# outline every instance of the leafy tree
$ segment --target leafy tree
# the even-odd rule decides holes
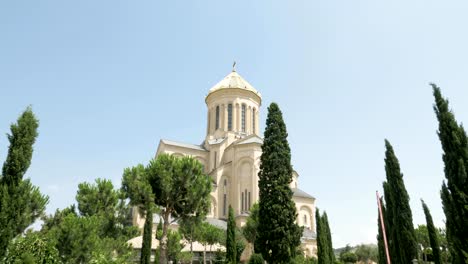
[[[236,238],[236,225],[234,217],[234,213],[232,208],[233,207],[229,206],[228,221],[227,225],[226,244],[226,259],[229,263],[234,264],[238,262],[236,262],[237,258],[236,256],[237,254],[237,250],[236,245],[237,247]]]
[[[302,228],[295,223],[297,216],[295,204],[292,199],[293,193],[289,186],[292,179],[292,172],[290,148],[287,139],[287,133],[286,126],[283,120],[281,111],[276,103],[272,103],[268,108],[268,113],[262,148],[261,162],[259,174],[259,218],[257,243],[256,248],[263,256],[268,263],[290,263],[294,258],[296,253],[296,249],[300,244],[300,239],[302,235]]]
[[[443,152],[444,171],[446,180],[442,185],[441,195],[443,207],[446,218],[446,224],[447,238],[454,263],[462,263],[468,260],[468,176],[468,141],[466,133],[463,126],[458,124],[453,113],[449,108],[449,101],[443,97],[440,90],[435,84],[431,84],[435,100],[434,109],[439,124],[438,131],[438,135],[442,146]]]
[[[414,259],[417,258],[417,249],[416,240],[412,218],[412,213],[409,204],[409,196],[406,190],[403,179],[403,175],[400,171],[399,162],[389,141],[385,140],[386,151],[385,154],[385,167],[387,180],[384,184],[384,194],[386,202],[386,217],[393,217],[387,219],[391,231],[389,234],[393,247],[391,258],[392,263],[400,263],[404,264],[409,263]]]
[[[246,223],[242,228],[242,232],[247,241],[252,244],[254,252],[255,252],[255,245],[258,234],[257,232],[259,219],[258,220],[259,207],[258,203],[254,203],[256,204],[253,204],[250,210],[250,214],[248,218],[247,219]]]
[[[193,254],[193,242],[201,239],[199,238],[201,231],[199,230],[202,222],[200,217],[192,216],[181,220],[179,224],[179,230],[181,233],[184,239],[189,242],[190,246],[190,253]],[[161,228],[162,230],[162,225]]]
[[[345,263],[356,263],[358,260],[358,258],[356,254],[351,251],[347,251],[349,252],[345,252],[340,256],[340,260]]]
[[[140,264],[149,264],[150,262],[152,237],[152,229],[153,213],[155,210],[154,199],[151,187],[148,181],[148,175],[145,168],[141,163],[136,166],[131,168],[125,168],[122,179],[122,187],[121,189],[125,198],[130,198],[130,204],[137,207],[140,214],[141,215],[145,216],[145,222],[143,230],[143,236],[142,247],[140,257]]]
[[[53,243],[48,238],[43,236],[37,232],[28,232],[23,236],[19,237],[11,243],[8,248],[8,252],[6,257],[3,263],[7,264],[20,263],[29,263],[33,264],[36,263],[49,264],[60,263],[60,260],[58,252]]]
[[[16,123],[11,125],[11,134],[6,135],[10,143],[7,156],[2,168],[2,173],[0,179],[0,261],[5,255],[7,247],[11,240],[20,234],[37,219],[44,214],[45,207],[48,202],[48,197],[41,194],[38,188],[32,185],[29,179],[22,179],[30,165],[33,152],[33,145],[38,135],[37,130],[39,123],[29,106],[21,115],[18,119]]]
[[[147,178],[152,190],[154,197],[154,203],[160,207],[163,224],[163,230],[160,242],[160,253],[159,262],[163,264],[167,262],[167,233],[170,222],[170,216],[174,217],[174,221],[178,219],[182,219],[196,215],[205,217],[209,209],[210,203],[209,195],[211,191],[211,180],[208,175],[203,174],[203,168],[201,163],[192,157],[176,158],[174,155],[162,154],[155,159],[151,160],[149,165],[146,168]]]
[[[426,220],[430,245],[432,249],[433,261],[434,259],[435,264],[440,264],[443,262],[441,261],[440,246],[437,231],[433,223],[432,217],[430,213],[429,209],[423,200],[421,200]]]
[[[368,263],[371,261],[373,262],[377,262],[378,258],[378,250],[377,246],[373,245],[370,245],[362,244],[357,246],[354,253],[356,254],[357,258],[357,260],[361,262]]]
[[[418,244],[422,246],[423,248],[427,248],[430,247],[430,242],[429,237],[428,230],[426,225],[418,225],[415,229],[416,240]]]

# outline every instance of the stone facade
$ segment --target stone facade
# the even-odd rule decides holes
[[[211,207],[208,218],[227,220],[229,204],[233,207],[236,217],[237,226],[243,226],[249,214],[250,207],[259,200],[258,175],[260,162],[262,139],[259,135],[259,111],[261,104],[261,94],[234,70],[211,89],[205,99],[207,107],[207,125],[205,141],[199,145],[182,143],[168,140],[161,140],[157,149],[156,156],[162,153],[167,153],[179,156],[193,156],[203,164],[205,172],[213,179],[213,189],[211,195]],[[302,240],[303,253],[308,256],[316,255],[315,224],[315,198],[298,188],[298,173],[294,171],[290,186],[294,193],[293,199],[296,204],[298,215],[297,223],[305,228]],[[135,217],[133,223],[142,227],[145,221],[139,217]]]

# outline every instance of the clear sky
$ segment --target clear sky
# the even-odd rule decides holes
[[[294,168],[298,171],[300,188],[317,197],[317,207],[328,212],[335,247],[364,242],[375,242],[377,212],[375,194],[384,179],[384,138],[390,139],[399,158],[407,189],[410,195],[415,226],[425,222],[419,199],[425,199],[438,226],[442,226],[444,218],[439,192],[444,177],[440,143],[436,135],[437,123],[432,108],[433,100],[429,82],[436,82],[449,99],[459,121],[468,121],[468,69],[468,2],[423,0],[405,1],[171,1],[0,1],[0,135],[9,133],[9,126],[29,104],[40,119],[39,135],[28,176],[51,199],[46,211],[50,213],[73,203],[78,183],[100,177],[111,179],[118,186],[124,168],[149,161],[155,154],[160,138],[201,144],[206,132],[206,110],[204,98],[209,88],[230,72],[232,63],[236,59],[238,72],[262,93],[261,123],[263,132],[267,106],[274,101],[281,106],[288,129]],[[0,160],[4,160],[7,150],[7,136],[0,136]]]

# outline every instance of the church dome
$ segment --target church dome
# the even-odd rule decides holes
[[[260,93],[249,83],[241,76],[234,70],[232,72],[228,74],[225,78],[212,87],[209,91],[208,95],[216,91],[223,89],[230,89],[234,88],[241,89],[253,92],[254,93],[258,96],[261,97]]]

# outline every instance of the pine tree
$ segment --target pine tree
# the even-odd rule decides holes
[[[378,264],[386,264],[386,255],[384,239],[381,221],[382,218],[381,217],[379,211],[378,212],[378,233],[377,237],[378,247]],[[379,197],[381,206],[383,218],[385,218],[385,206],[384,206],[382,198],[380,198]]]
[[[443,98],[440,89],[435,84],[431,84],[435,99],[434,110],[439,123],[438,134],[442,146],[443,152],[444,171],[446,180],[442,185],[441,195],[443,207],[446,218],[446,230],[449,247],[454,263],[463,263],[468,260],[468,180],[467,176],[468,172],[468,141],[466,133],[462,125],[458,124],[453,113],[449,108],[449,103],[447,99]]]
[[[258,250],[263,256],[268,263],[290,263],[295,256],[297,247],[300,245],[300,240],[302,233],[302,229],[294,222],[297,218],[297,214],[295,205],[292,199],[293,193],[289,186],[292,179],[292,172],[290,148],[287,139],[287,133],[286,126],[283,120],[281,111],[276,103],[272,103],[268,109],[268,114],[262,149],[261,162],[259,176],[259,219],[257,245]]]
[[[327,252],[329,257],[328,258],[330,259],[331,263],[334,263],[335,259],[332,243],[331,231],[329,225],[327,213],[326,214],[325,210],[322,216],[322,222],[324,229],[326,233],[326,237],[327,247],[328,252]]]
[[[315,216],[316,218],[316,222],[317,248],[317,252],[318,264],[328,264],[332,263],[330,257],[328,246],[326,229],[323,222],[323,218],[320,214],[319,210],[317,207]]]
[[[393,245],[393,251],[391,257],[392,263],[399,263],[404,264],[411,263],[413,259],[417,258],[417,246],[412,217],[412,213],[409,204],[409,196],[406,190],[403,179],[403,175],[400,171],[400,167],[399,162],[390,143],[385,139],[386,152],[385,153],[385,167],[387,180],[384,184],[384,188],[385,198],[387,202],[387,213],[386,217],[392,216],[388,220],[391,231],[389,235]]]
[[[232,208],[233,207],[229,206],[228,221],[227,225],[226,244],[226,260],[231,264],[235,264],[237,259],[236,256],[237,252],[236,245],[236,225],[234,217],[234,213]]]
[[[48,200],[47,196],[42,195],[37,187],[33,186],[29,179],[22,179],[30,165],[33,152],[33,145],[38,135],[38,121],[29,106],[19,118],[16,124],[11,124],[11,133],[7,136],[10,143],[6,160],[3,165],[0,181],[0,260],[5,256],[6,250],[9,243],[13,238],[20,234],[37,219],[43,215]]]
[[[432,250],[433,259],[435,263],[436,264],[440,264],[443,262],[441,261],[440,246],[437,231],[433,223],[433,220],[431,215],[429,209],[423,200],[421,198],[422,205],[426,220],[430,243]]]

